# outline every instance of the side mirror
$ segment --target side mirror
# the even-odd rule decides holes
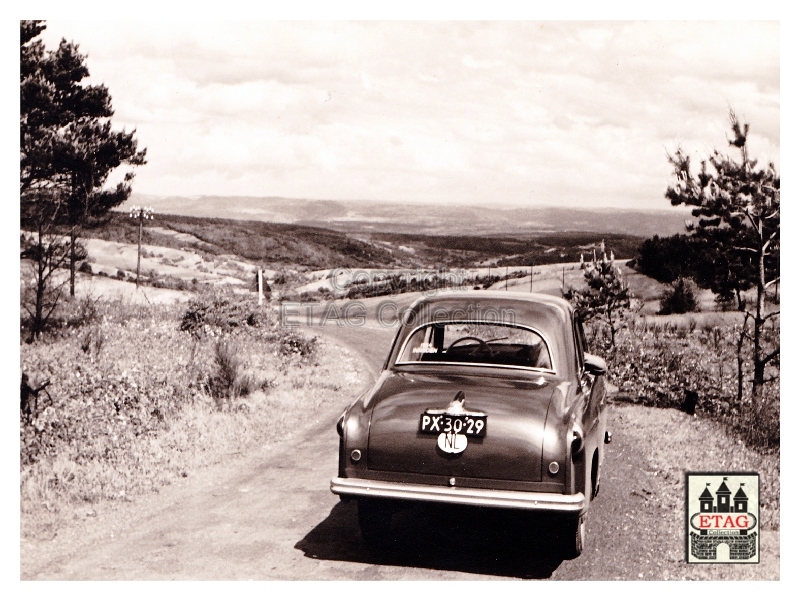
[[[587,373],[596,376],[606,375],[607,371],[607,365],[604,359],[598,356],[586,353],[584,355],[584,368]]]

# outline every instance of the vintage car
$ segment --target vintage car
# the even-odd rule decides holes
[[[345,500],[356,499],[361,533],[367,543],[382,544],[389,538],[392,510],[401,501],[423,501],[546,512],[558,521],[562,549],[571,557],[578,556],[584,548],[586,514],[597,491],[605,444],[612,439],[606,428],[605,360],[587,353],[582,323],[569,303],[557,297],[539,294],[472,291],[443,293],[418,299],[405,313],[378,382],[344,411],[337,424],[340,441],[338,476],[331,481],[331,491]]]

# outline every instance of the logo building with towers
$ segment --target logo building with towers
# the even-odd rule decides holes
[[[686,487],[687,549],[687,562],[693,563],[726,562],[758,562],[759,543],[758,536],[759,479],[758,474],[720,473],[689,473],[687,477]]]

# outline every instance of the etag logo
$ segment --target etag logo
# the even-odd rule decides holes
[[[759,475],[755,473],[688,473],[686,479],[687,563],[759,563],[758,515],[759,507]]]

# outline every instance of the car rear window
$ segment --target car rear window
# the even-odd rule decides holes
[[[547,370],[552,370],[552,362],[548,345],[540,334],[532,329],[515,325],[468,322],[449,322],[428,324],[413,331],[405,341],[397,363],[439,362],[523,367]]]

